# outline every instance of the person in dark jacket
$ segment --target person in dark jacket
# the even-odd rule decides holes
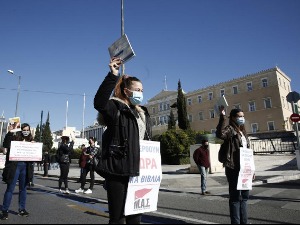
[[[240,109],[235,109],[231,110],[229,118],[229,125],[225,125],[226,120],[224,107],[222,106],[220,109],[220,118],[219,123],[217,127],[216,136],[224,141],[226,152],[226,159],[223,164],[225,167],[225,172],[229,185],[229,201],[231,224],[248,224],[248,218],[247,201],[249,198],[249,190],[237,190],[238,179],[240,170],[240,148],[245,147],[249,148],[250,146],[249,140],[245,128],[245,119],[243,111]]]
[[[49,151],[46,151],[43,156],[43,160],[42,161],[44,169],[44,173],[43,177],[48,177],[48,172],[50,161],[50,156],[48,152]]]
[[[94,98],[94,107],[99,113],[99,120],[107,126],[102,138],[102,161],[103,171],[102,176],[105,178],[106,184],[110,218],[109,223],[114,224],[121,224],[125,222],[128,224],[139,224],[141,221],[141,214],[132,215],[124,217],[124,209],[129,179],[130,176],[139,176],[140,145],[139,140],[150,140],[151,136],[150,116],[146,108],[140,105],[143,99],[143,87],[141,82],[138,78],[124,75],[119,77],[119,68],[123,61],[118,58],[111,58],[109,65],[110,71],[100,86]],[[113,97],[110,98],[113,89],[114,91]]]
[[[80,178],[81,180],[81,187],[77,190],[74,191],[77,193],[92,194],[93,189],[95,180],[95,174],[93,162],[93,159],[97,153],[98,153],[99,149],[95,144],[96,142],[96,138],[94,137],[89,137],[89,145],[82,154],[86,157],[85,160],[85,166],[83,167],[83,171]],[[90,185],[88,189],[84,191],[84,187],[86,182],[86,178],[88,173],[90,173]]]
[[[4,196],[2,208],[2,213],[1,220],[8,220],[8,212],[11,202],[13,195],[14,190],[18,181],[19,189],[19,215],[28,218],[29,214],[26,210],[26,204],[27,192],[26,187],[30,180],[33,176],[32,171],[30,167],[32,162],[12,161],[9,160],[11,141],[20,141],[33,142],[33,137],[32,137],[29,124],[23,123],[21,126],[21,131],[16,133],[9,132],[14,128],[11,126],[7,127],[9,131],[4,138],[3,147],[7,148],[5,168],[4,168],[2,176],[5,183],[7,183],[7,187]]]
[[[70,138],[67,136],[63,136],[61,137],[62,141],[58,149],[57,150],[57,159],[60,166],[59,188],[59,192],[62,193],[69,194],[70,192],[68,186],[68,177],[70,165],[70,157],[73,152],[74,141],[74,137],[70,143]],[[65,187],[65,191],[62,190],[62,183],[64,183]]]
[[[205,140],[202,140],[202,146],[201,146],[197,149],[195,151],[193,155],[193,158],[199,170],[201,177],[201,189],[202,193],[200,194],[205,195],[209,194],[211,193],[206,190],[207,186],[207,179],[208,171],[210,167],[209,148],[209,143],[207,139],[203,139]]]

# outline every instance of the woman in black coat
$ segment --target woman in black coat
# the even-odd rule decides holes
[[[109,208],[110,219],[110,223],[121,224],[126,220],[126,224],[138,224],[141,220],[141,215],[139,214],[124,217],[124,209],[129,179],[130,176],[139,176],[140,144],[140,140],[151,140],[151,134],[150,117],[146,108],[140,105],[143,99],[143,87],[141,82],[138,78],[129,76],[118,76],[120,66],[122,62],[120,58],[112,58],[109,65],[110,71],[100,86],[94,98],[94,107],[98,110],[101,123],[106,125],[107,127],[102,139],[102,171],[101,175],[106,178],[106,184]],[[112,98],[109,97],[114,89],[114,94]]]
[[[9,160],[11,141],[20,141],[33,142],[33,137],[32,137],[29,124],[25,123],[21,125],[21,132],[14,133],[10,132],[12,129],[12,127],[9,127],[9,132],[6,135],[3,143],[3,147],[7,148],[6,159],[5,167],[3,173],[2,178],[5,183],[7,183],[7,188],[4,196],[2,208],[2,215],[1,220],[8,220],[8,212],[11,202],[14,190],[18,181],[19,183],[19,215],[27,217],[29,214],[26,210],[26,204],[27,192],[26,188],[27,184],[33,177],[33,173],[30,167],[31,162],[11,161]]]
[[[57,151],[57,159],[60,166],[59,188],[59,192],[62,193],[69,194],[70,192],[68,186],[68,176],[69,172],[71,155],[73,152],[74,140],[70,141],[72,142],[68,141],[71,139],[67,136],[63,136],[61,137],[62,141]],[[62,190],[62,183],[64,183],[65,187],[65,191]]]

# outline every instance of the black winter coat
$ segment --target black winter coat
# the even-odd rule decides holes
[[[2,178],[3,181],[8,184],[12,183],[13,179],[14,179],[17,167],[18,162],[16,161],[9,161],[10,150],[11,142],[17,140],[16,135],[15,136],[12,132],[8,132],[5,137],[4,139],[3,146],[5,148],[7,148],[6,158],[5,167],[3,171]],[[33,162],[26,162],[26,183],[28,183],[33,177],[33,170],[31,169],[31,165],[29,165]],[[19,134],[18,132],[17,135],[21,136],[20,132]]]
[[[102,176],[114,175],[115,176],[139,176],[140,146],[138,122],[136,118],[138,111],[140,115],[144,115],[144,119],[146,126],[146,130],[144,139],[151,140],[151,134],[150,116],[146,108],[142,106],[130,106],[120,99],[116,98],[110,98],[112,92],[117,82],[119,77],[112,74],[108,73],[97,92],[94,99],[94,106],[103,119],[107,128],[102,137],[102,160],[103,172]]]
[[[226,120],[224,115],[222,114],[221,114],[218,126],[217,127],[216,133],[216,137],[221,139],[224,140],[223,146],[226,150],[226,161],[222,164],[226,167],[239,171],[240,169],[240,149],[243,145],[242,144],[242,135],[238,132],[230,125],[226,126],[225,124]],[[246,137],[247,141],[247,145],[248,149],[250,147],[250,143],[247,135]]]

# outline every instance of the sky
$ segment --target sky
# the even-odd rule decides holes
[[[124,0],[124,29],[135,52],[136,56],[125,64],[125,73],[139,78],[143,81],[144,95],[144,104],[164,89],[176,91],[179,79],[185,92],[194,91],[204,87],[268,69],[278,67],[292,79],[292,90],[299,92],[300,76],[300,0],[274,0],[270,1],[252,0],[230,0],[224,1],[212,0],[208,1],[200,0]],[[21,76],[18,114],[21,118],[21,122],[27,122],[34,128],[40,123],[42,111],[44,124],[49,112],[50,126],[52,131],[61,130],[66,125],[80,130],[93,124],[96,119],[97,113],[93,106],[94,95],[109,70],[109,58],[108,47],[121,36],[121,0],[0,0],[0,115],[4,114],[5,118],[14,117],[17,99],[18,76]],[[9,74],[6,70],[14,70],[14,75]]]

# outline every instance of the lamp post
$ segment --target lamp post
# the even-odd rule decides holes
[[[17,116],[18,112],[18,105],[20,90],[20,84],[21,76],[17,75],[15,75],[13,70],[8,70],[7,72],[18,77],[18,83],[17,98],[16,105],[15,114],[15,118]]]

